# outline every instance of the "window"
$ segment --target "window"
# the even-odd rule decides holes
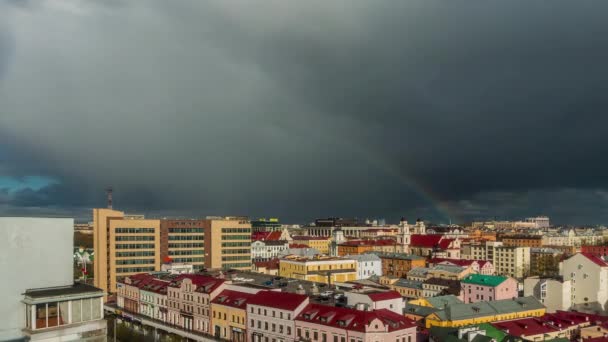
[[[319,332],[315,331],[313,333],[313,338],[315,341],[318,340],[318,333]]]
[[[254,327],[255,326],[254,321],[255,320],[251,319],[251,327]]]

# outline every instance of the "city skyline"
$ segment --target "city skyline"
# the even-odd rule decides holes
[[[276,216],[289,223],[302,223],[325,216],[384,218],[393,223],[401,217],[447,223],[497,217],[512,219],[546,214],[557,224],[608,224],[608,180],[603,171],[608,159],[603,142],[606,109],[607,43],[602,39],[608,32],[603,13],[608,12],[608,4],[553,0],[549,16],[546,7],[519,0],[499,3],[444,3],[422,0],[395,3],[386,1],[270,2],[181,1],[170,6],[161,1],[131,2],[109,1],[37,1],[15,0],[0,3],[0,215],[90,217],[91,208],[105,206],[104,188],[114,186],[116,206],[127,212],[173,216],[246,215],[252,218]]]

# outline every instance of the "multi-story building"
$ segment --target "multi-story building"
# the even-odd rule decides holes
[[[247,317],[246,306],[248,301],[256,295],[262,289],[235,285],[227,285],[225,290],[219,293],[211,302],[211,310],[212,314],[211,323],[213,335],[216,339],[227,340],[237,342],[243,342],[247,341]]]
[[[172,280],[167,288],[167,311],[168,323],[178,326],[185,330],[191,330],[209,334],[213,333],[211,325],[211,302],[219,293],[223,291],[226,285],[224,280],[202,275],[180,275]]]
[[[536,276],[532,277],[524,278],[524,296],[533,296],[547,307],[547,312],[555,312],[559,310],[568,310],[572,307],[571,280],[564,281],[562,277],[546,278]]]
[[[141,216],[129,216],[119,211],[108,209],[93,209],[94,243],[95,256],[94,261],[94,284],[108,293],[116,292],[117,278],[144,272],[159,271],[161,266],[160,220],[152,220],[146,219]]]
[[[422,257],[415,255],[406,254],[400,253],[381,253],[377,252],[373,253],[380,257],[382,264],[382,274],[384,275],[396,277],[406,277],[407,273],[413,268],[420,267],[424,267],[426,264],[426,260]]]
[[[436,257],[460,259],[460,254],[461,242],[459,238],[454,239],[448,238],[437,234],[433,235],[415,234],[411,234],[411,241],[409,245],[409,249],[410,253],[424,257]]]
[[[546,310],[542,303],[541,303],[533,297],[520,297],[520,298],[500,300],[496,301],[488,301],[473,303],[453,304],[444,309],[434,312],[426,318],[426,327],[429,328],[433,326],[446,327],[460,327],[483,323],[497,322],[530,317],[540,317],[544,315]]]
[[[98,342],[106,341],[106,323],[103,319],[103,290],[81,283],[74,283],[73,262],[74,220],[66,218],[22,218],[0,217],[0,267],[2,274],[0,285],[2,300],[0,307],[0,341],[82,341],[86,337],[87,341]]]
[[[251,225],[247,219],[242,217],[215,217],[206,219],[209,221],[209,229],[205,233],[206,268],[247,270],[251,270]]]
[[[596,232],[592,231],[586,231],[578,232],[574,229],[570,229],[568,230],[562,231],[554,233],[545,234],[543,237],[543,246],[574,246],[579,247],[583,245],[596,245],[600,244],[604,241],[604,237],[601,231]]]
[[[495,267],[497,275],[504,275],[521,279],[529,274],[530,266],[530,247],[499,246],[494,248],[493,263]]]
[[[252,260],[257,261],[263,261],[272,259],[277,257],[281,254],[289,249],[289,242],[286,240],[258,240],[252,242],[251,247],[251,256]]]
[[[302,244],[315,249],[319,250],[319,253],[329,255],[330,253],[331,238],[328,236],[293,236],[293,242],[298,244]]]
[[[530,248],[530,269],[529,276],[539,276],[543,277],[554,276],[559,274],[559,265],[561,261],[564,254],[559,250],[551,248]]]
[[[571,304],[578,309],[585,310],[589,310],[594,309],[598,311],[605,312],[607,308],[608,296],[608,262],[601,258],[591,254],[579,253],[563,261],[562,270],[563,280],[571,282]]]
[[[280,231],[283,229],[281,224],[278,218],[270,218],[268,219],[264,218],[260,218],[257,220],[252,220],[251,223],[252,232],[267,232]]]
[[[344,308],[315,304],[308,304],[295,319],[296,335],[299,341],[353,342],[395,341],[406,342],[416,342],[416,326],[414,322],[405,318],[402,314],[398,314],[385,309],[368,311],[364,309]]]
[[[160,221],[160,248],[161,260],[169,259],[177,263],[182,263],[191,264],[195,270],[199,270],[205,267],[205,251],[204,244],[206,227],[208,230],[208,221],[199,219],[164,219]]]
[[[456,280],[440,278],[429,278],[422,281],[423,297],[432,297],[437,296],[452,295],[458,298],[462,298],[462,290],[460,281]]]
[[[508,299],[512,299],[518,297],[518,283],[514,278],[502,276],[481,275],[477,274],[471,274],[461,280],[463,292],[463,301],[466,303],[473,303],[481,301],[488,301]]]
[[[264,342],[277,341],[292,342],[296,341],[295,319],[309,303],[309,298],[304,295],[283,292],[265,291],[261,291],[254,296],[248,299],[246,304],[247,316],[247,332],[248,336],[247,341],[254,342]]]
[[[585,245],[581,246],[581,253],[584,253],[597,256],[598,257],[603,257],[608,256],[608,244],[603,244],[605,245]]]
[[[323,283],[333,284],[336,282],[343,282],[352,281],[357,279],[357,261],[353,259],[338,258],[330,257],[321,257],[309,258],[292,256],[280,260],[279,275],[283,277],[305,280]]]
[[[345,258],[350,259],[356,260],[357,264],[357,279],[367,279],[372,276],[382,276],[382,260],[377,255],[373,254],[360,254],[358,255],[346,255]]]
[[[515,235],[506,235],[501,237],[501,242],[502,240],[504,246],[528,247],[532,247],[539,248],[543,246],[543,236],[539,235],[523,234],[517,234]]]
[[[410,280],[403,278],[394,278],[382,277],[381,282],[391,289],[398,292],[398,293],[405,298],[412,299],[423,297],[424,293],[423,282],[419,281]]]
[[[388,253],[395,253],[402,249],[398,244],[397,239],[380,238],[373,240],[352,240],[346,241],[338,245],[338,256],[362,254],[368,252],[374,251]]]

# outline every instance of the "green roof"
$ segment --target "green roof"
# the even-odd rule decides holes
[[[499,285],[509,278],[502,276],[485,275],[477,274],[471,274],[462,279],[462,283],[472,284],[495,287]]]
[[[490,337],[496,340],[497,341],[502,341],[507,335],[506,333],[499,329],[488,323],[484,323],[478,325],[480,329],[485,330],[486,334],[486,336]]]
[[[425,299],[435,308],[443,309],[446,304],[449,305],[460,303],[463,303],[459,298],[453,295],[445,295],[443,296],[429,297]]]
[[[485,335],[476,335],[471,342],[486,342],[495,341],[502,342],[507,336],[507,334],[501,331],[490,324],[484,323],[484,324],[464,326],[459,328],[447,327],[440,327],[432,326],[429,330],[429,335],[435,339],[444,342],[468,342],[468,338],[467,334],[463,334],[462,338],[458,338],[460,330],[464,331],[468,330],[472,332],[479,330],[485,331]]]

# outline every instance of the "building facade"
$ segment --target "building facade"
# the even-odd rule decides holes
[[[382,261],[377,255],[373,254],[361,254],[359,255],[346,255],[345,258],[348,259],[354,259],[357,263],[357,279],[367,279],[373,276],[382,276]]]
[[[283,277],[305,280],[330,284],[334,284],[337,282],[345,282],[352,281],[357,279],[357,262],[353,259],[326,257],[318,257],[313,259],[302,257],[293,257],[289,258],[280,259],[279,270],[279,275]]]
[[[309,303],[309,298],[304,295],[283,292],[261,291],[253,297],[249,299],[246,305],[248,330],[247,334],[249,342],[258,342],[275,341],[292,342],[296,341],[295,319],[300,313]]]
[[[518,298],[518,282],[512,277],[484,275],[472,274],[462,279],[463,301],[466,303],[473,303],[481,301],[489,301]]]

